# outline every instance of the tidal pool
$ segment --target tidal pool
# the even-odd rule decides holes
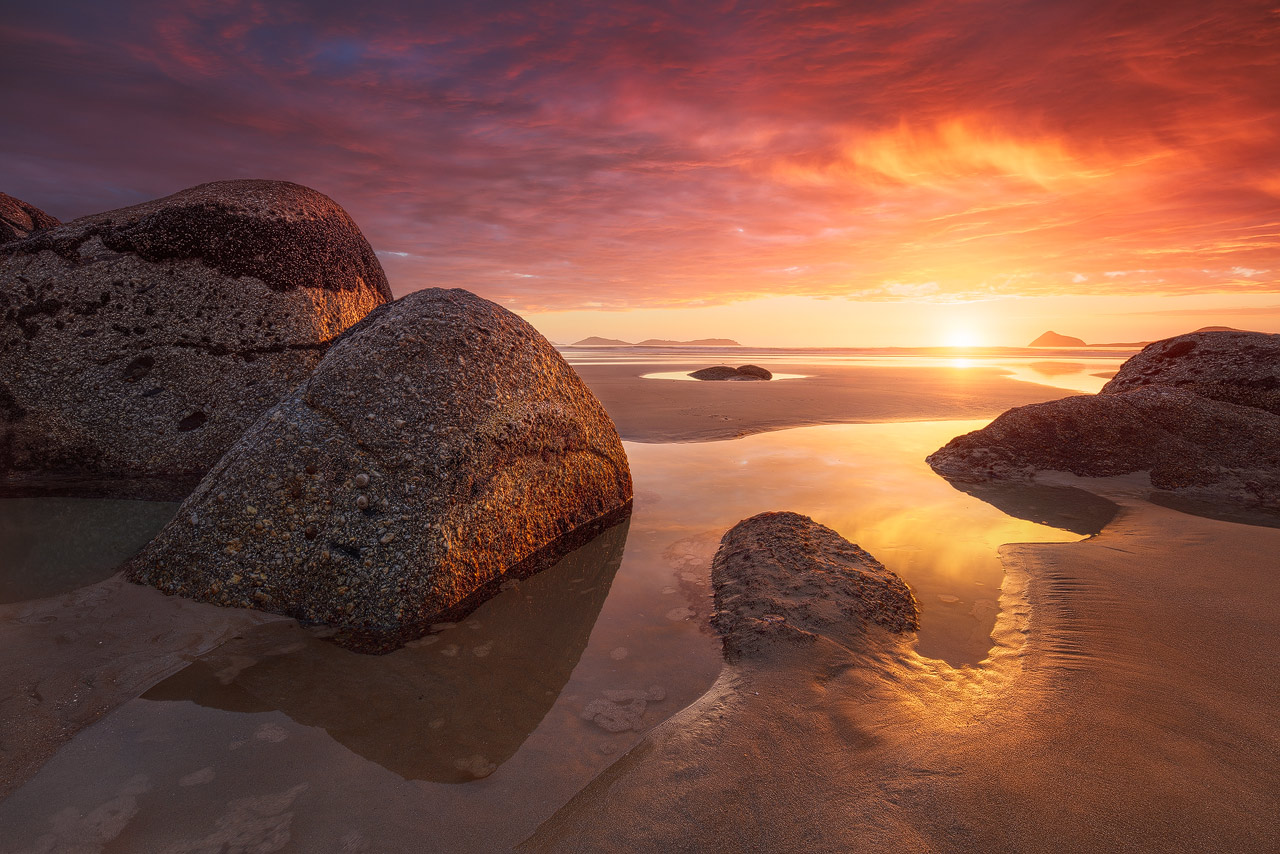
[[[1004,542],[1072,541],[1102,528],[1115,507],[1075,489],[959,490],[932,473],[923,458],[955,435],[983,426],[982,421],[820,426],[755,435],[733,441],[665,445],[626,443],[637,491],[633,516],[537,576],[514,583],[465,619],[383,657],[360,656],[329,643],[317,632],[283,620],[262,625],[207,654],[78,735],[0,806],[1,851],[199,852],[228,850],[333,852],[488,851],[511,848],[652,728],[703,694],[721,669],[719,642],[706,625],[711,608],[709,566],[723,532],[737,521],[762,511],[789,510],[812,516],[863,547],[907,580],[923,607],[919,651],[963,667],[986,656],[1003,574],[995,549]]]
[[[112,575],[118,565],[141,549],[174,515],[179,503],[131,500],[45,497],[0,499],[0,604],[46,597],[95,583]]]

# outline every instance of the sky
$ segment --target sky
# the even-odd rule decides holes
[[[1280,2],[1062,0],[855,2],[367,2],[197,1],[0,3],[0,188],[65,220],[151,199],[209,180],[250,177],[292,180],[330,195],[353,216],[377,251],[397,296],[428,286],[464,287],[524,315],[552,339],[729,337],[759,345],[1023,344],[1048,328],[1093,342],[1155,338],[1214,323],[1280,333]]]

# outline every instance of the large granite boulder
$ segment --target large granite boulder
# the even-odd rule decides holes
[[[1265,411],[1209,399],[1179,388],[1152,386],[1121,393],[1076,396],[1009,410],[982,429],[957,437],[926,459],[933,469],[951,481],[1033,481],[1038,471],[1060,471],[1082,476],[1099,477],[1149,471],[1154,487],[1203,497],[1280,507],[1280,417]]]
[[[335,337],[391,297],[385,276],[369,244],[349,216],[327,196],[293,183],[240,180],[205,184],[156,201],[75,220],[0,248],[0,472],[177,477],[203,474],[264,410],[275,403],[310,372]]]
[[[550,343],[519,317],[464,290],[429,289],[377,309],[339,340],[304,382],[246,432],[182,505],[174,521],[133,561],[129,577],[172,593],[225,605],[257,608],[337,627],[347,646],[384,651],[486,598],[508,573],[533,569],[629,510],[632,488],[627,460],[614,425],[596,399]]]
[[[24,238],[37,231],[60,226],[59,220],[30,204],[0,191],[0,244]]]
[[[865,551],[809,517],[791,512],[766,512],[740,522],[726,533],[714,558],[711,573],[716,612],[711,622],[722,637],[724,656],[731,663],[764,657],[777,648],[815,642],[821,636],[858,652],[871,632],[878,630],[898,634],[917,631],[919,610],[913,594],[904,582]]]
[[[1239,331],[1205,331],[1182,335],[1152,343],[1128,360],[1102,390],[1102,394],[1112,394],[1152,385],[1177,387],[1209,398],[1260,409],[1280,415],[1280,335]]]

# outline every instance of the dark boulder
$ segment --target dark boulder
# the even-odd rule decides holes
[[[177,516],[132,563],[130,578],[179,595],[224,605],[262,609],[336,627],[347,646],[381,652],[423,632],[433,623],[478,604],[509,572],[523,572],[575,537],[585,537],[629,510],[632,486],[626,457],[613,423],[589,390],[553,347],[521,318],[464,290],[429,289],[378,308],[336,343],[307,379],[244,434],[184,503]]]
[[[691,372],[689,376],[699,380],[710,381],[753,381],[768,380],[772,378],[772,374],[764,368],[752,365],[746,365],[739,368],[721,365],[706,368]]]
[[[747,377],[753,377],[762,380],[771,380],[773,376],[771,372],[762,367],[748,364],[737,367],[738,374]]]
[[[349,216],[331,199],[310,189],[286,182],[241,180],[205,184],[156,201],[79,219],[0,248],[0,472],[179,477],[203,474],[265,409],[277,402],[312,370],[334,338],[391,296],[376,255]]]
[[[743,520],[726,533],[712,563],[712,580],[716,612],[711,623],[722,636],[726,661],[732,662],[764,657],[777,647],[810,643],[822,636],[857,652],[872,631],[886,631],[899,634],[918,630],[919,608],[907,584],[868,553],[833,531],[805,516],[790,512],[769,512]]]
[[[59,226],[60,221],[30,204],[1,192],[0,193],[0,244],[25,238],[34,232]]]
[[[1260,409],[1280,416],[1280,335],[1238,331],[1204,331],[1179,336],[1152,343],[1128,360],[1102,390],[1102,394],[1113,394],[1148,386],[1170,386],[1193,392],[1203,397]]]
[[[1262,410],[1212,400],[1181,389],[1152,386],[1122,393],[1077,396],[1011,409],[982,429],[957,437],[926,459],[935,471],[948,479],[968,482],[1033,480],[1038,471],[1059,471],[1087,477],[1102,477],[1149,471],[1154,487],[1193,495],[1267,506],[1280,506],[1280,418]]]

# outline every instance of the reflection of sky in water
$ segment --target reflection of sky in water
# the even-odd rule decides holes
[[[748,380],[704,381],[691,376],[685,371],[673,371],[671,372],[658,372],[642,374],[642,378],[649,379],[656,379],[699,382],[730,382],[741,383],[764,382],[760,380]],[[796,374],[772,372],[773,375],[771,381],[806,378],[807,374]]]
[[[813,370],[822,366],[917,368],[947,368],[955,370],[997,369],[1006,373],[1014,380],[1068,389],[1081,393],[1097,393],[1129,355],[1110,352],[1073,352],[1060,357],[1051,353],[1020,356],[972,354],[964,352],[949,353],[886,355],[839,355],[768,353],[745,353],[726,356],[721,350],[700,354],[687,351],[651,353],[629,349],[614,351],[569,350],[563,354],[572,365],[693,365],[680,371],[644,373],[646,378],[685,379],[689,370],[716,364],[743,364],[748,362],[768,367],[778,377],[800,379],[822,372]],[[778,367],[792,367],[805,373],[778,373]]]
[[[509,849],[656,725],[707,690],[721,666],[718,641],[709,631],[709,563],[725,530],[741,519],[765,510],[794,510],[811,516],[867,549],[910,582],[923,608],[920,652],[959,663],[976,662],[986,653],[1002,576],[995,549],[1003,542],[1064,541],[1078,536],[1004,515],[994,504],[1021,511],[1017,494],[970,496],[930,472],[922,458],[955,435],[981,426],[981,421],[809,427],[714,443],[662,445],[627,443],[637,490],[634,517],[541,575],[514,585],[460,623],[388,656],[368,659],[329,645],[290,622],[271,623],[245,633],[80,734],[0,807],[7,845],[54,851],[86,838],[107,842],[106,850],[221,850],[229,844],[275,851],[273,840],[290,840],[291,850],[420,851],[429,836],[431,851],[485,851]],[[1075,518],[1055,495],[1034,495],[1032,518]]]
[[[635,525],[653,531],[666,550],[708,562],[722,532],[743,518],[769,510],[791,510],[810,516],[863,547],[909,582],[922,606],[919,652],[960,664],[980,662],[988,650],[1002,575],[996,548],[1007,542],[1052,542],[1079,539],[1079,535],[1009,516],[988,503],[958,491],[929,469],[923,458],[955,436],[983,426],[983,421],[818,426],[756,435],[728,442],[664,445],[627,443],[637,490]]]

